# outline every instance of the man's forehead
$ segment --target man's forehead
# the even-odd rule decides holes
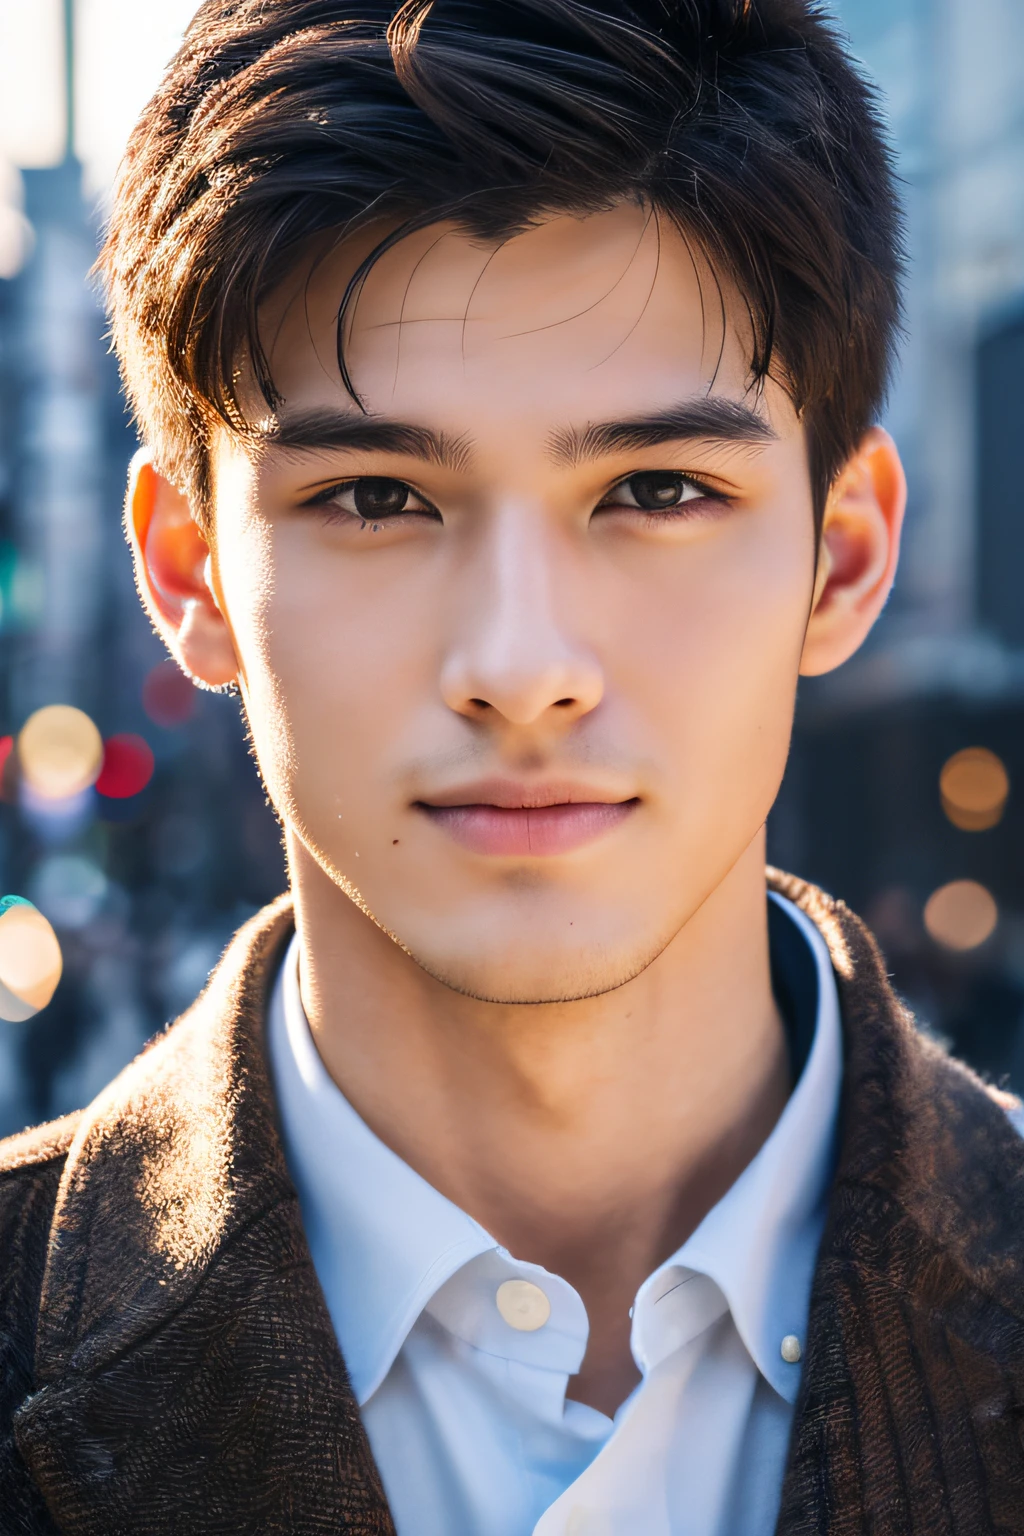
[[[366,235],[322,250],[281,291],[266,316],[264,330],[274,375],[283,395],[296,396],[313,373],[340,380],[339,349],[353,377],[358,369],[375,404],[420,381],[429,395],[441,370],[450,391],[460,373],[470,380],[501,368],[509,393],[517,383],[532,393],[548,378],[561,389],[570,379],[589,396],[607,396],[602,413],[614,412],[615,381],[627,367],[650,372],[649,390],[659,388],[656,374],[666,375],[664,394],[709,385],[716,374],[739,385],[749,372],[749,340],[743,335],[747,314],[674,225],[632,203],[579,219],[557,214],[503,241],[485,242],[450,224],[416,231],[382,254],[356,286],[339,327],[339,311],[354,276],[376,243]]]

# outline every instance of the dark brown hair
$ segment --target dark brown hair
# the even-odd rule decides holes
[[[805,420],[816,514],[820,518],[829,485],[884,402],[899,322],[900,214],[890,157],[871,94],[821,10],[805,0],[407,0],[398,8],[368,0],[206,0],[129,141],[101,263],[109,292],[114,340],[142,434],[201,515],[208,510],[208,442],[215,421],[246,430],[235,391],[242,358],[248,359],[271,413],[279,402],[257,331],[261,304],[315,238],[387,216],[405,230],[450,218],[480,237],[500,240],[547,212],[588,213],[630,197],[674,221],[741,293],[752,321],[751,383],[779,376]]]

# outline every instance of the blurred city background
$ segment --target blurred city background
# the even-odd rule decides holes
[[[0,889],[0,1134],[87,1102],[152,1033],[192,1001],[236,925],[284,886],[280,838],[248,752],[236,701],[195,691],[168,660],[140,611],[120,522],[125,471],[134,446],[90,273],[113,175],[127,134],[196,6],[186,0],[0,0]],[[875,926],[898,987],[927,1026],[993,1079],[1024,1090],[1024,602],[1024,481],[1016,460],[1024,426],[1024,4],[1009,0],[839,0],[834,12],[882,95],[906,190],[911,261],[907,345],[887,421],[905,456],[911,487],[909,525],[897,591],[868,648],[836,675],[802,686],[792,761],[770,828],[771,857],[843,896]]]

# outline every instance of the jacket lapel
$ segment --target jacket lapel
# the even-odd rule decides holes
[[[391,1518],[312,1266],[276,1126],[262,1039],[269,984],[292,925],[290,904],[282,901],[241,930],[195,1008],[134,1063],[90,1109],[71,1148],[57,1201],[37,1338],[36,1391],[15,1416],[16,1441],[61,1530],[83,1536],[232,1532],[394,1536]]]
[[[844,1028],[844,1086],[839,1164],[813,1287],[804,1371],[778,1528],[782,1536],[983,1536],[1024,1531],[1024,1147],[997,1096],[920,1034],[888,984],[882,960],[870,935],[849,911],[810,886],[772,872],[772,885],[802,906],[827,939],[838,979]]]

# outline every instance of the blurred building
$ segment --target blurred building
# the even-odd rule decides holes
[[[1024,13],[1018,0],[839,0],[839,19],[884,97],[905,186],[909,239],[908,340],[888,422],[903,452],[911,488],[907,532],[896,593],[868,648],[838,673],[802,687],[792,765],[771,829],[774,856],[843,896],[874,923],[899,986],[931,1026],[987,1072],[1024,1089],[1024,588],[1024,493],[1017,458],[1024,431]],[[941,796],[940,774],[954,752],[985,747],[1006,765],[1010,791],[1002,811],[966,817]],[[988,938],[979,913],[984,893],[966,892],[961,932],[937,922],[928,898],[951,882],[974,881],[994,898],[998,918]]]
[[[105,343],[103,314],[90,272],[97,251],[97,218],[83,197],[81,166],[69,152],[61,164],[8,177],[0,228],[0,330],[0,885],[32,900],[54,925],[63,951],[64,974],[51,1004],[26,1024],[0,1021],[0,1134],[87,1101],[152,1035],[195,997],[237,923],[284,887],[280,839],[245,744],[237,701],[199,693],[182,677],[152,633],[138,602],[121,522],[125,475],[136,442],[123,408],[116,368]],[[125,739],[154,764],[132,783],[108,779],[65,802],[43,801],[19,780],[10,741],[34,710],[55,703],[72,705],[89,715],[107,742]]]

